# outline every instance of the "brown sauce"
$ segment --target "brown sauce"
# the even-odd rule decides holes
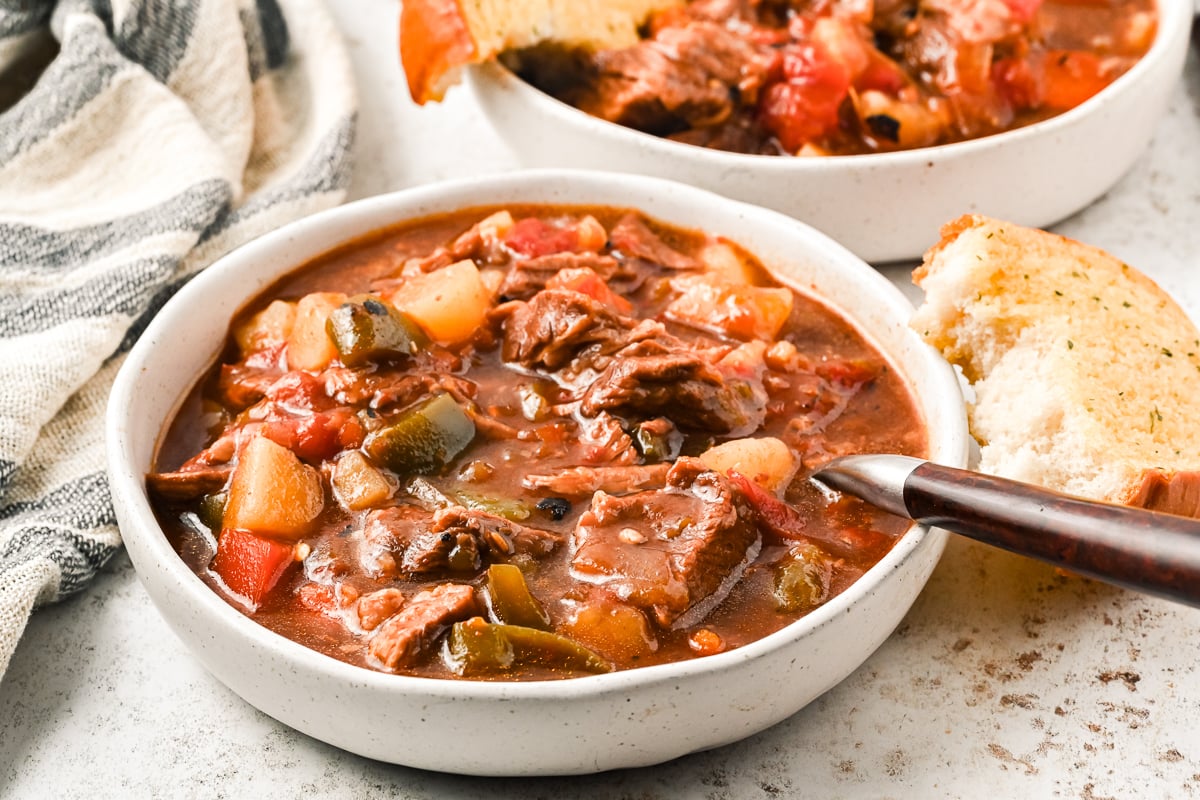
[[[774,632],[840,593],[887,553],[910,525],[851,498],[831,497],[806,478],[829,457],[854,451],[925,455],[925,427],[900,376],[854,327],[816,299],[792,291],[779,320],[779,287],[750,254],[701,233],[660,225],[620,209],[511,206],[479,209],[399,225],[338,248],[282,278],[237,315],[222,360],[195,387],[164,436],[150,483],[156,512],[174,548],[207,584],[261,625],[325,654],[364,667],[435,677],[461,677],[444,653],[456,622],[501,622],[484,589],[491,564],[516,564],[553,632],[592,651],[607,667],[622,669],[674,661],[738,647]],[[378,356],[348,370],[344,351],[314,369],[288,369],[299,320],[281,340],[264,333],[247,352],[248,331],[265,330],[260,311],[290,307],[310,292],[339,292],[349,304],[392,301],[404,316],[404,284],[468,259],[486,288],[486,310],[476,330],[454,342],[424,341],[414,354]],[[234,497],[247,442],[265,436],[319,482],[319,514],[296,530],[246,529],[252,502]],[[405,471],[370,443],[433,397],[475,422],[469,444],[441,461]],[[776,490],[710,469],[696,458],[727,439],[768,438],[782,442],[794,466]],[[535,649],[502,668],[465,670],[467,677],[489,680],[557,678],[594,672]],[[388,492],[354,508],[332,486],[347,452],[388,485]],[[468,608],[433,617],[415,632],[401,615],[420,606],[419,593],[444,585],[472,587]],[[685,597],[667,598],[630,561],[662,545]],[[566,306],[590,313],[572,328],[585,343],[574,347],[566,334],[537,339],[537,327]],[[566,254],[578,280],[546,289],[556,272],[520,269]],[[563,480],[580,466],[591,477],[603,470],[616,481],[599,493]],[[278,575],[259,562],[234,546],[241,540],[280,554]],[[587,545],[617,565],[613,574],[597,575],[578,557]],[[503,209],[515,219],[483,233],[477,224]],[[362,599],[375,593],[384,622],[371,618]],[[423,375],[446,378],[414,390],[405,379]],[[309,434],[313,416],[327,422],[332,433]],[[623,391],[605,391],[601,381],[620,375]],[[429,488],[449,499],[450,511],[431,503]],[[216,540],[231,552],[213,561]],[[700,298],[701,315],[680,296]],[[303,392],[278,388],[299,379]]]

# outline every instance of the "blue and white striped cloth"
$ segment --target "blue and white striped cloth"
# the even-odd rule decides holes
[[[155,310],[187,279],[226,251],[272,228],[341,201],[348,182],[356,103],[350,66],[336,29],[318,0],[0,0],[0,77],[53,35],[61,49],[28,93],[0,115],[0,670],[2,674],[33,608],[81,590],[120,545],[104,469],[103,411],[114,374],[124,354]]]

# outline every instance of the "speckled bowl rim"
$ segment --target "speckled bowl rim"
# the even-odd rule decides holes
[[[805,174],[920,164],[972,157],[976,154],[1032,138],[1049,137],[1072,126],[1078,118],[1087,116],[1119,94],[1135,91],[1143,73],[1151,71],[1162,59],[1167,58],[1176,39],[1187,38],[1198,7],[1193,8],[1193,0],[1156,0],[1158,23],[1155,38],[1146,54],[1129,70],[1100,92],[1074,108],[1033,124],[975,139],[894,152],[824,156],[807,158],[734,153],[673,141],[591,116],[527,83],[497,60],[468,65],[465,76],[473,91],[486,92],[489,80],[521,95],[525,101],[539,108],[549,117],[602,139],[652,152],[668,159],[690,160],[713,169],[748,168],[770,174]]]
[[[196,277],[166,304],[128,355],[114,383],[106,414],[108,469],[114,498],[127,512],[122,534],[148,549],[161,572],[190,605],[224,627],[302,668],[365,689],[461,700],[556,700],[626,694],[631,688],[683,682],[696,675],[719,672],[786,646],[838,621],[861,598],[875,592],[932,535],[945,533],[915,524],[884,557],[843,592],[811,613],[774,633],[736,649],[703,658],[563,680],[496,682],[420,677],[379,672],[340,661],[280,635],[246,617],[204,583],[172,549],[153,514],[146,495],[142,465],[136,464],[125,429],[158,422],[129,418],[155,342],[192,312],[195,300],[239,270],[254,269],[268,277],[242,299],[243,304],[300,263],[281,263],[272,255],[299,232],[345,224],[352,232],[330,236],[325,252],[362,234],[353,219],[399,206],[395,222],[428,216],[411,211],[426,205],[438,207],[459,194],[458,208],[490,204],[489,195],[498,189],[533,190],[549,181],[587,184],[590,192],[604,191],[596,187],[633,188],[642,194],[675,193],[686,203],[721,203],[724,210],[755,216],[765,225],[789,227],[808,240],[813,252],[840,261],[846,278],[877,293],[890,318],[907,322],[914,308],[895,285],[836,242],[809,226],[779,212],[728,199],[702,189],[663,179],[586,170],[531,170],[438,183],[356,201],[288,224],[227,254]],[[968,440],[962,393],[955,372],[934,350],[918,340],[914,344],[927,360],[928,376],[921,382],[937,388],[935,397],[918,400],[930,413],[930,458],[952,466],[965,466]],[[585,204],[589,201],[547,197],[545,203]],[[169,422],[184,397],[179,396],[162,424]],[[905,375],[910,391],[921,398],[912,380]],[[155,431],[154,442],[160,442],[161,431]]]

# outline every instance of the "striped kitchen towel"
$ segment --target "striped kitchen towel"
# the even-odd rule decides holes
[[[11,106],[0,112],[0,676],[34,607],[80,591],[120,545],[104,469],[103,410],[118,363],[155,310],[187,279],[226,251],[283,223],[340,202],[348,182],[356,103],[349,63],[338,33],[319,0],[0,0],[0,103]],[[24,97],[4,97],[33,50],[46,48],[57,53]]]

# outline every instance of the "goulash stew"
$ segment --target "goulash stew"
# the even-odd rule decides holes
[[[750,254],[723,239],[661,225],[634,212],[605,208],[516,206],[468,211],[399,226],[335,250],[280,281],[235,318],[220,362],[196,385],[167,432],[148,484],[160,521],[181,557],[215,591],[260,624],[330,656],[364,667],[421,676],[506,680],[562,678],[686,659],[739,647],[791,623],[840,593],[887,552],[909,524],[825,491],[805,476],[836,455],[866,451],[924,454],[924,426],[898,374],[854,329],[818,301],[776,284]]]
[[[544,49],[519,55],[519,72],[537,86],[595,116],[642,131],[693,144],[741,153],[808,155],[860,154],[923,147],[989,135],[1042,120],[1080,105],[1129,69],[1152,45],[1158,22],[1153,0],[823,0],[804,2],[769,0],[694,0],[651,17],[644,40],[631,48],[584,53]]]

